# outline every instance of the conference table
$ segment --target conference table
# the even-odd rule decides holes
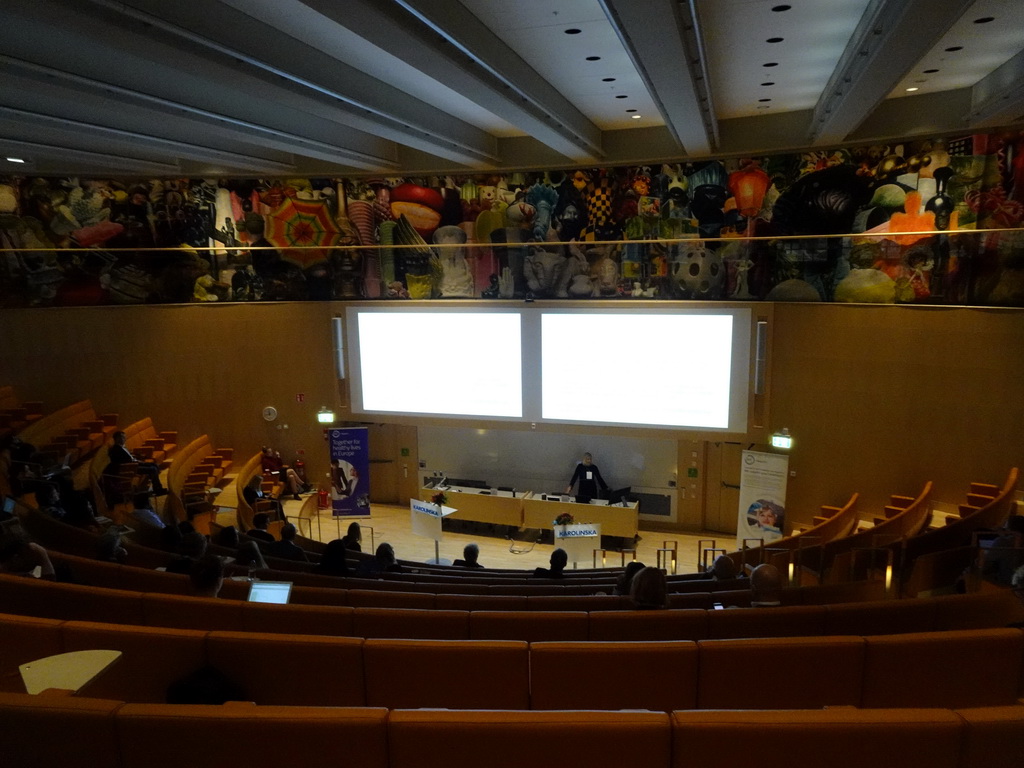
[[[571,496],[546,496],[529,491],[516,492],[455,486],[421,487],[420,500],[430,502],[439,489],[447,495],[447,505],[456,509],[453,518],[476,522],[514,526],[518,528],[552,529],[555,517],[565,513],[571,514],[577,522],[599,524],[603,535],[632,539],[638,532],[639,501],[627,502],[625,507],[619,504],[610,505],[604,500],[593,500],[589,503],[560,500]]]

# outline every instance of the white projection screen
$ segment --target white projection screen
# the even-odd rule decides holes
[[[735,432],[746,432],[750,377],[751,310],[743,308],[540,308],[385,307],[348,308],[345,315],[353,413],[537,422]]]
[[[733,378],[734,332],[737,319],[730,313],[576,313],[543,313],[541,320],[542,372],[542,416],[544,420],[573,422],[644,425],[688,428],[729,429],[732,405],[743,405],[736,419],[746,424],[746,388],[733,396],[731,384]]]
[[[515,311],[379,311],[367,309],[348,311],[349,348],[358,350],[353,357],[353,410],[368,413],[396,413],[491,418],[522,418],[522,389],[521,316]]]

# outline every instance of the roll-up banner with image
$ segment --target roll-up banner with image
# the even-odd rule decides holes
[[[368,430],[364,428],[338,428],[329,430],[329,438],[332,514],[336,516],[357,517],[369,517],[371,513],[369,499],[369,459]]]
[[[744,539],[762,539],[766,544],[783,537],[789,456],[746,450],[742,452],[737,533],[737,549],[742,548]],[[753,541],[749,546],[758,546]]]

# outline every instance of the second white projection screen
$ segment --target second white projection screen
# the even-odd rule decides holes
[[[729,425],[733,326],[732,315],[672,314],[615,314],[543,314],[542,319],[542,417],[546,420],[728,429]]]

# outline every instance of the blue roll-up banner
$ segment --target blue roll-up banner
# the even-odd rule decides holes
[[[329,439],[332,512],[334,516],[357,517],[369,517],[371,513],[369,499],[369,457],[368,430],[364,428],[339,428],[329,430]]]

